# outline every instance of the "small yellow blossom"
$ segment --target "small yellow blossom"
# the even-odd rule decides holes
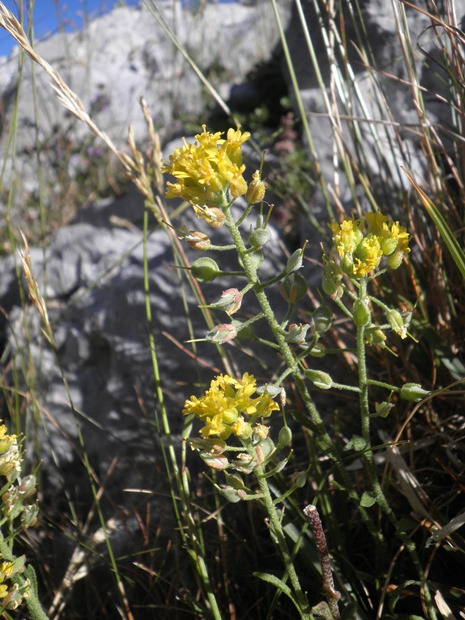
[[[333,235],[334,244],[341,260],[341,269],[351,277],[360,278],[372,272],[378,268],[383,257],[387,257],[387,267],[394,270],[400,265],[405,254],[410,251],[408,247],[410,236],[405,229],[397,222],[391,222],[388,217],[379,213],[367,213],[364,219],[346,219],[341,224],[333,223],[329,225]]]
[[[190,144],[185,141],[183,146],[177,148],[169,158],[169,162],[164,164],[162,170],[176,177],[177,183],[167,182],[167,198],[182,198],[197,208],[196,213],[198,217],[208,220],[201,208],[210,207],[223,207],[229,202],[230,198],[234,199],[246,193],[248,185],[242,175],[246,169],[242,162],[242,144],[250,138],[250,133],[229,128],[226,139],[222,138],[222,133],[218,132],[213,134],[207,131],[204,124],[203,132],[195,136],[196,140],[195,144]]]
[[[206,424],[200,431],[200,435],[204,437],[216,436],[226,440],[231,434],[244,438],[249,438],[255,431],[257,418],[268,417],[274,411],[279,409],[278,404],[272,400],[268,394],[260,394],[254,398],[253,396],[256,392],[256,380],[254,376],[245,372],[240,380],[236,379],[228,375],[218,375],[211,383],[210,387],[202,397],[191,396],[186,402],[183,411],[184,415],[193,414]]]
[[[245,197],[249,204],[256,204],[263,201],[265,194],[265,183],[261,180],[259,171],[258,170],[253,173],[251,182],[248,187]]]
[[[22,461],[17,441],[16,435],[8,435],[6,425],[0,425],[0,474],[11,480],[15,480],[19,476],[21,468],[21,461]]]

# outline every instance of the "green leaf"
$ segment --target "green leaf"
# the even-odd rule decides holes
[[[279,578],[274,575],[268,574],[270,573],[254,572],[254,576],[272,585],[280,592],[286,595],[293,603],[300,613],[302,611],[289,586],[286,584]]]
[[[364,492],[361,498],[360,505],[365,508],[369,508],[373,506],[376,502],[375,498],[372,494],[368,492]]]
[[[465,254],[456,239],[447,223],[438,209],[430,199],[414,180],[412,176],[408,172],[404,170],[404,172],[409,180],[420,199],[422,203],[442,237],[464,279],[465,279]]]

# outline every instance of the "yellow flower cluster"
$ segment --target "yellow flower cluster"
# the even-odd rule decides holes
[[[262,424],[256,422],[258,418],[267,417],[274,411],[279,409],[278,404],[267,394],[260,394],[254,398],[252,397],[256,391],[256,380],[254,376],[245,372],[239,381],[228,375],[219,375],[211,383],[210,387],[201,398],[193,396],[184,404],[183,415],[193,414],[206,424],[199,432],[203,437],[217,436],[222,439],[227,439],[231,434],[244,438],[250,438],[253,434],[263,439],[267,436],[268,428]]]
[[[196,206],[221,206],[228,202],[227,190],[229,189],[232,198],[236,198],[246,193],[247,189],[247,184],[242,175],[246,167],[242,163],[242,144],[250,138],[250,133],[232,129],[228,130],[226,139],[221,138],[223,132],[209,133],[203,125],[203,133],[195,135],[196,141],[193,145],[185,141],[184,145],[176,149],[169,159],[169,164],[164,165],[162,170],[176,177],[177,183],[167,183],[167,198],[179,197]]]
[[[11,581],[14,576],[24,571],[25,555],[12,562],[5,561],[0,564],[0,610],[2,611],[6,609],[11,610],[17,609],[23,601],[23,598],[28,598],[31,584],[27,578],[21,586]]]
[[[21,468],[21,458],[17,442],[16,435],[8,435],[6,425],[0,425],[0,475],[4,476],[9,480],[14,480],[19,476]]]
[[[387,268],[396,269],[400,266],[404,255],[410,251],[408,247],[410,236],[404,227],[400,226],[398,222],[391,222],[388,217],[378,213],[367,213],[364,219],[346,219],[341,224],[333,223],[329,225],[332,232],[335,246],[341,259],[341,267],[349,276],[357,278],[363,277],[377,268],[382,258],[387,256]]]

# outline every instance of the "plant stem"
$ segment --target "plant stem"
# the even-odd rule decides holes
[[[278,548],[295,595],[295,601],[299,607],[300,617],[304,620],[313,620],[313,616],[306,595],[302,589],[286,539],[278,512],[272,498],[263,466],[260,464],[255,467],[254,472],[258,482],[262,496],[261,498],[265,506],[269,521],[270,532],[273,540]],[[252,446],[249,451],[256,458],[257,456]]]
[[[397,518],[390,506],[378,479],[370,435],[369,390],[369,383],[367,375],[365,340],[366,325],[357,327],[357,349],[359,384],[359,395],[361,422],[361,433],[367,447],[363,455],[374,499],[392,525],[408,552],[422,582],[426,607],[431,620],[437,620],[430,591],[425,581],[424,574],[414,543],[405,533],[400,530]],[[366,278],[361,278],[358,299],[362,302],[368,301]]]
[[[380,534],[370,515],[360,503],[360,497],[349,475],[343,465],[343,461],[338,452],[309,393],[300,369],[299,363],[285,339],[281,326],[276,319],[263,286],[259,279],[257,271],[248,252],[239,229],[228,207],[224,209],[225,217],[225,224],[230,233],[248,281],[253,284],[253,289],[265,317],[274,335],[285,364],[290,371],[297,389],[309,414],[310,420],[302,424],[312,430],[317,444],[323,453],[331,458],[349,498],[354,502],[364,523],[374,540],[380,541]],[[320,485],[326,484],[326,478],[322,473],[317,459],[315,459],[314,474]],[[327,514],[331,512],[328,499],[322,493],[321,498]]]

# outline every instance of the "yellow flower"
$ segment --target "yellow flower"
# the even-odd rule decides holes
[[[222,132],[209,133],[203,125],[203,132],[195,136],[196,140],[195,144],[190,144],[185,141],[183,146],[177,148],[169,158],[169,163],[165,163],[162,170],[176,177],[177,183],[167,182],[167,198],[182,198],[197,208],[206,207],[223,207],[227,205],[231,197],[236,198],[246,193],[248,185],[242,175],[245,170],[242,160],[242,144],[249,139],[250,135],[247,131],[243,133],[238,129],[228,129],[226,140],[222,138]],[[204,213],[200,210],[196,210],[197,217],[204,217]]]
[[[249,185],[246,192],[245,197],[249,204],[256,204],[263,201],[265,194],[265,183],[261,180],[259,171],[257,169],[252,176],[252,181]]]
[[[256,392],[256,380],[254,376],[245,372],[240,380],[236,379],[228,375],[219,375],[212,380],[210,387],[202,397],[191,396],[186,402],[183,411],[184,415],[193,414],[204,422],[205,426],[199,431],[202,436],[217,436],[225,440],[232,434],[244,438],[248,438],[252,435],[253,429],[252,424],[260,417],[270,416],[272,411],[280,409],[278,404],[274,402],[268,394],[260,394],[254,398],[252,397]]]
[[[21,468],[21,463],[22,459],[20,454],[16,435],[8,435],[6,425],[0,425],[0,474],[11,480],[15,480],[19,476]]]
[[[340,258],[342,270],[351,277],[360,278],[365,276],[378,268],[383,257],[387,257],[387,267],[394,270],[401,264],[404,254],[409,252],[408,244],[410,237],[405,228],[400,226],[398,222],[391,222],[388,217],[379,213],[367,213],[364,219],[346,219],[341,224],[333,223],[329,225],[333,235],[334,244]]]

